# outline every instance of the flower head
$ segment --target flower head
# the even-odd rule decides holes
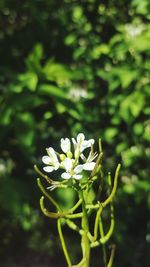
[[[56,153],[52,147],[49,147],[47,150],[48,156],[43,156],[42,159],[43,163],[44,163],[49,166],[47,166],[43,168],[46,172],[51,172],[58,169],[60,165],[60,164],[57,157]]]
[[[83,151],[87,148],[91,147],[94,143],[94,139],[85,140],[85,137],[83,133],[79,133],[77,136],[77,140],[74,139],[76,138],[72,138],[72,141],[74,145],[75,153],[74,151],[75,158],[78,158]]]
[[[94,139],[85,140],[85,137],[83,133],[79,133],[76,138],[77,139],[73,138],[71,140],[68,138],[62,138],[60,141],[60,147],[64,154],[60,154],[55,152],[55,150],[51,147],[48,148],[47,151],[48,156],[43,156],[42,160],[47,166],[43,168],[45,172],[50,172],[58,170],[59,168],[63,170],[63,173],[61,174],[61,178],[66,179],[75,178],[73,179],[80,180],[83,176],[83,172],[84,170],[88,171],[92,171],[93,170],[95,166],[95,162],[93,160],[97,157],[97,153],[93,153],[93,149]],[[85,149],[90,148],[90,152],[88,157],[86,158],[83,153]],[[73,146],[71,146],[71,142],[72,140]],[[73,151],[71,151],[71,147],[73,148]]]
[[[83,169],[83,165],[80,164],[78,165],[73,164],[75,163],[75,160],[73,159],[67,158],[63,161],[65,162],[62,162],[62,166],[63,166],[65,170],[64,174],[63,172],[61,176],[63,179],[67,179],[74,178],[78,180],[82,178],[84,176],[78,173],[81,173]]]

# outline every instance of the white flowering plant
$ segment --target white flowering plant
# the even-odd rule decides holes
[[[43,156],[42,160],[44,164],[43,173],[35,164],[35,169],[38,174],[47,181],[48,185],[46,189],[43,185],[40,178],[37,178],[37,183],[43,195],[40,200],[40,206],[44,215],[52,219],[57,220],[57,227],[62,247],[67,264],[68,267],[90,267],[91,261],[90,263],[91,250],[96,247],[101,246],[103,255],[104,267],[112,267],[114,258],[115,249],[115,245],[111,245],[111,251],[109,259],[107,256],[105,245],[111,237],[114,230],[114,226],[115,222],[114,217],[114,213],[113,200],[116,192],[118,181],[118,177],[120,168],[120,164],[116,167],[113,183],[110,171],[107,175],[107,192],[105,201],[100,199],[100,194],[103,189],[104,177],[102,167],[102,162],[103,154],[101,142],[99,139],[99,152],[94,152],[94,139],[86,140],[83,133],[79,133],[76,139],[62,138],[60,142],[61,153],[56,152],[52,147],[46,148],[47,155]],[[81,238],[81,242],[82,258],[79,263],[73,265],[65,241],[63,234],[62,227],[64,224],[79,234]],[[50,192],[58,188],[72,188],[76,192],[78,200],[73,207],[66,211],[62,209],[60,204],[51,196]],[[110,226],[106,234],[104,233],[103,224],[103,211],[106,206],[110,206]],[[52,179],[46,173],[50,174],[61,169],[60,179],[56,181]],[[44,204],[44,198],[48,199],[54,207],[56,211],[48,211]],[[90,200],[89,195],[96,182],[97,188],[98,188],[94,199]],[[91,233],[91,218],[94,219],[93,230]]]

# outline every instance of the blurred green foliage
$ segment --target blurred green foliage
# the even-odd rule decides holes
[[[0,181],[1,222],[0,227],[2,252],[7,259],[8,251],[15,241],[10,232],[20,235],[20,239],[25,240],[26,233],[28,233],[28,241],[26,246],[18,240],[18,247],[21,243],[22,248],[36,249],[37,253],[47,248],[50,241],[48,236],[45,246],[39,243],[49,226],[44,221],[38,211],[38,204],[39,193],[36,187],[33,168],[34,163],[41,165],[41,157],[45,152],[45,147],[50,146],[57,147],[60,138],[75,135],[79,132],[84,132],[88,137],[101,138],[103,142],[105,166],[113,171],[118,161],[122,161],[122,172],[116,204],[117,229],[114,239],[118,246],[118,254],[116,258],[116,266],[147,267],[150,260],[148,250],[150,239],[150,185],[148,163],[150,156],[150,148],[148,147],[150,139],[150,109],[149,105],[150,89],[150,77],[149,73],[150,65],[150,2],[146,0],[119,1],[89,0],[84,1],[58,0],[18,1],[0,0],[0,56],[1,60],[0,69]],[[67,198],[70,205],[74,200],[74,196],[68,192]],[[63,201],[63,196],[59,191],[56,196]],[[55,237],[55,228],[52,223],[53,232]]]

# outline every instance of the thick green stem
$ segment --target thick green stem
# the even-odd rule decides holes
[[[82,191],[79,192],[80,197],[82,200],[82,210],[83,214],[82,219],[82,228],[83,232],[82,234],[81,243],[83,258],[84,262],[83,260],[83,265],[81,266],[85,267],[89,267],[90,261],[90,244],[89,242],[88,235],[87,235],[89,231],[88,217],[86,209],[85,201],[84,196]]]

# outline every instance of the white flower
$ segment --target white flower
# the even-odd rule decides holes
[[[66,159],[62,162],[62,167],[68,172],[70,172],[72,170],[73,166],[73,159],[68,158],[64,158]]]
[[[86,158],[83,154],[80,155],[82,159],[85,163],[83,165],[83,169],[85,170],[92,171],[94,169],[96,162],[92,161],[99,155],[97,153],[93,153],[93,151],[91,150],[87,159]]]
[[[64,179],[68,179],[73,178],[77,180],[79,180],[84,177],[82,172],[85,170],[87,171],[91,171],[94,169],[95,165],[94,159],[97,157],[97,153],[94,153],[93,150],[94,139],[85,140],[85,137],[83,133],[79,133],[76,139],[72,137],[73,147],[74,151],[71,151],[71,142],[69,138],[61,138],[60,142],[60,146],[64,154],[60,154],[56,153],[54,149],[50,146],[47,150],[46,148],[48,156],[42,156],[42,160],[46,165],[48,165],[43,168],[45,172],[51,172],[55,170],[58,170],[58,168],[62,169],[65,171],[60,176]],[[90,152],[88,157],[86,158],[83,153],[83,151],[88,148],[90,148]],[[54,189],[54,187],[51,188]],[[59,161],[58,159],[59,156]]]
[[[60,145],[63,152],[67,154],[69,151],[70,153],[71,147],[71,143],[69,139],[67,138],[63,139],[62,137],[61,141],[61,145]]]
[[[80,155],[81,159],[85,162],[92,162],[98,155],[98,153],[93,153],[92,149],[89,154],[88,158],[85,157],[83,153]]]
[[[80,87],[73,87],[75,88],[71,88],[71,90],[69,92],[69,96],[72,100],[76,102],[80,100],[82,98],[86,98],[84,99],[88,98],[88,93],[84,88]]]
[[[96,163],[94,162],[88,162],[84,164],[83,165],[83,169],[85,170],[92,171],[94,168]]]
[[[48,156],[43,156],[42,159],[43,163],[47,164],[45,165],[50,165],[43,168],[45,170],[43,171],[50,172],[51,172],[58,169],[60,165],[60,164],[57,157],[56,153],[52,147],[49,147],[47,150]]]
[[[143,32],[145,28],[144,29],[144,24],[141,24],[141,23],[137,25],[131,24],[126,24],[125,26],[125,30],[130,37],[133,38],[134,38],[139,35]]]
[[[74,143],[75,153],[74,151],[75,158],[79,158],[80,154],[87,148],[91,147],[94,143],[94,139],[85,140],[85,137],[83,133],[79,133],[77,137],[77,139],[76,141],[73,137],[72,139],[73,145]]]
[[[62,164],[62,165],[66,171],[67,172],[62,173],[61,177],[64,179],[68,179],[73,178],[78,180],[82,178],[83,176],[80,174],[78,173],[81,173],[83,169],[83,165],[79,165],[75,166],[75,169],[74,166],[74,160],[69,158],[66,158]]]

